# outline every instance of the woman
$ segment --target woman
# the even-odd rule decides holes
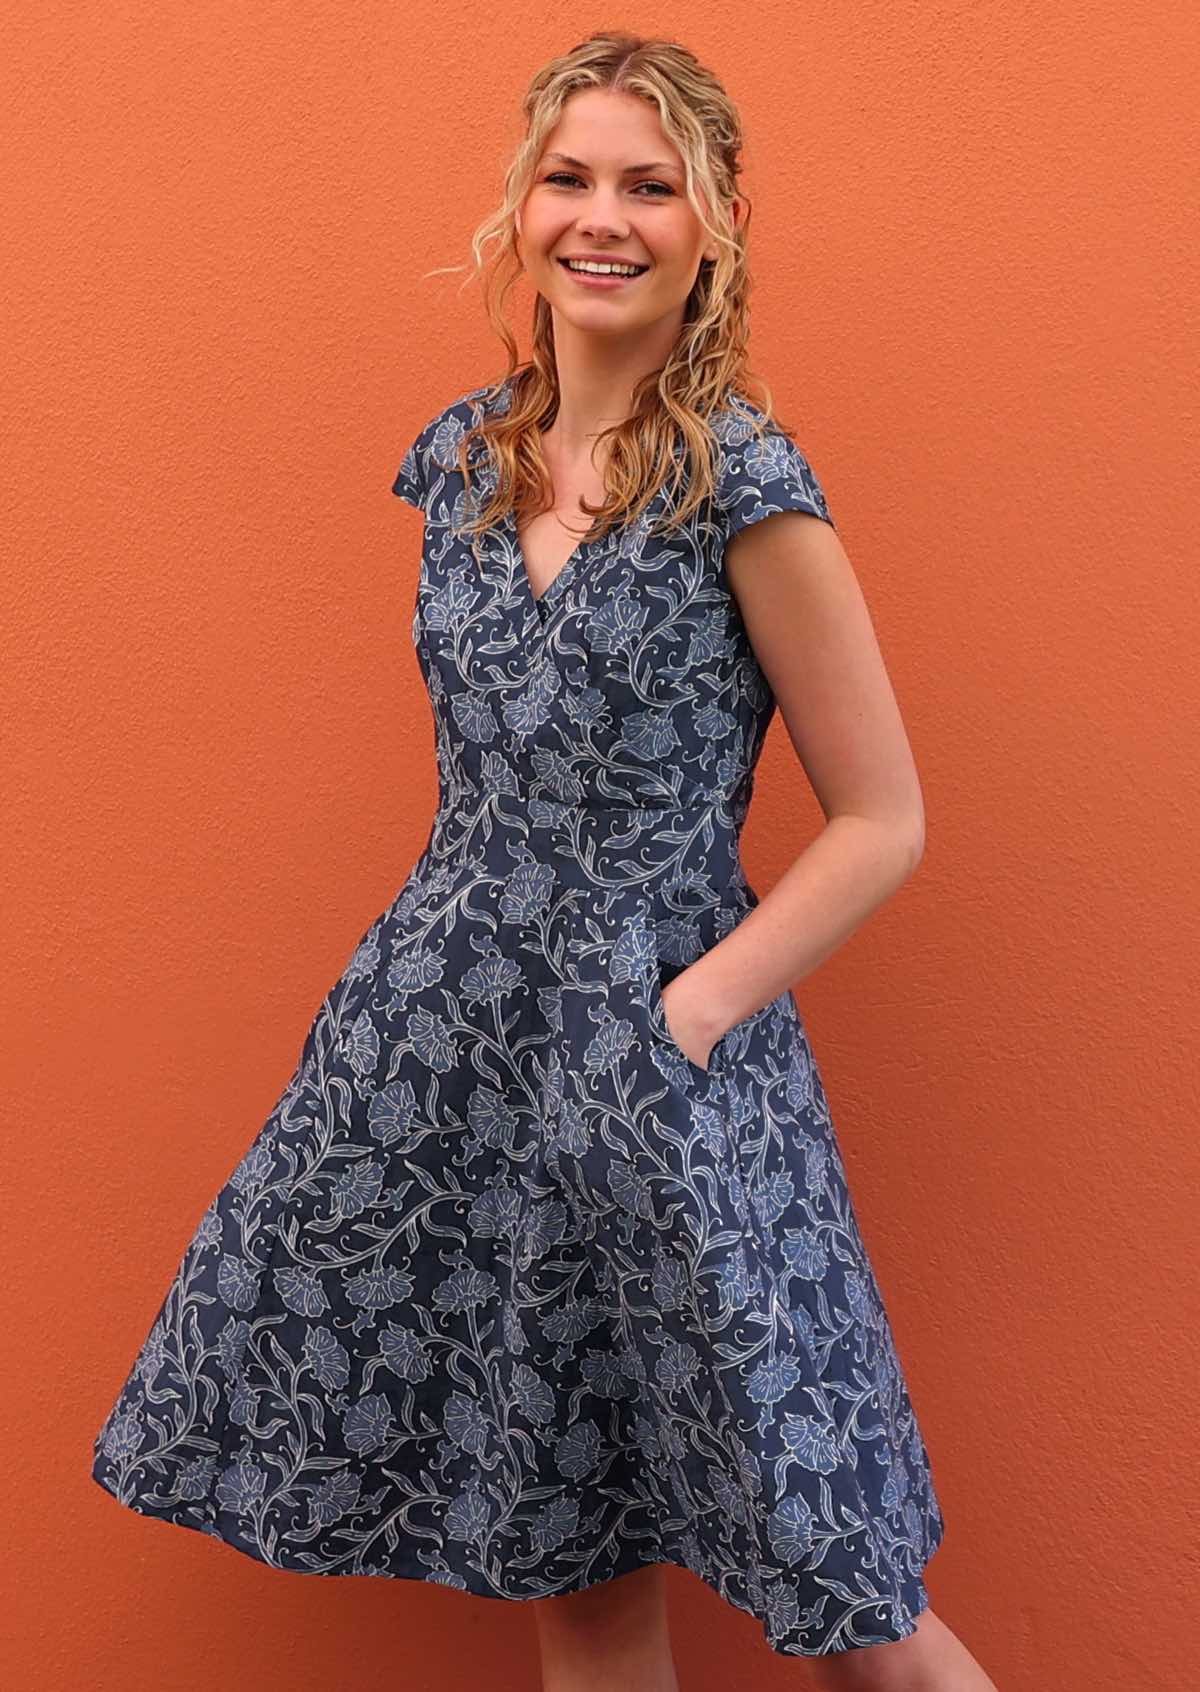
[[[921,1573],[944,1535],[931,1469],[848,1190],[822,1085],[791,990],[911,874],[923,850],[920,787],[865,607],[812,468],[788,434],[742,392],[748,285],[737,114],[713,77],[678,45],[600,35],[536,76],[504,206],[475,239],[497,236],[537,291],[531,361],[502,378],[439,409],[407,451],[394,486],[426,519],[413,636],[434,713],[440,800],[423,854],[322,1003],[280,1103],[202,1221],[127,1384],[96,1439],[95,1478],[131,1509],[200,1530],[281,1569],[431,1580],[491,1598],[534,1599],[545,1692],[664,1692],[677,1686],[667,1640],[662,1567],[684,1566],[757,1621],[774,1651],[818,1658],[822,1685],[983,1692],[993,1683],[930,1609]],[[763,738],[777,702],[829,824],[761,901],[745,880],[738,847]]]

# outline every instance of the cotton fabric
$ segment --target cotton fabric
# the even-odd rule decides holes
[[[813,469],[798,445],[775,427],[757,441],[751,402],[734,396],[715,419],[718,492],[679,533],[654,535],[663,500],[604,540],[582,543],[540,599],[534,597],[511,517],[487,532],[478,560],[458,530],[470,507],[455,455],[467,424],[512,402],[505,382],[462,395],[428,422],[404,456],[393,489],[426,519],[411,635],[430,701],[439,793],[426,847],[319,1004],[280,1100],[199,1221],[130,1374],[94,1441],[93,1478],[132,1511],[201,1531],[280,1570],[427,1580],[482,1596],[520,1600],[578,1591],[652,1562],[685,1567],[758,1623],[775,1652],[811,1656],[906,1638],[929,1601],[921,1573],[945,1532],[930,1466],[891,1327],[855,1213],[823,1083],[794,997],[787,991],[725,1032],[702,1068],[671,1039],[660,996],[667,983],[737,926],[758,901],[738,855],[760,750],[776,706],[722,567],[731,535],[782,510],[833,522]],[[489,485],[483,454],[474,453],[477,500]]]

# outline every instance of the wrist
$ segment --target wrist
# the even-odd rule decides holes
[[[726,1013],[726,1008],[699,982],[689,982],[686,978],[690,971],[686,970],[663,989],[664,1006],[669,1004],[674,1021],[685,1025],[696,1038],[698,1044],[714,1045],[737,1021],[737,1017]]]

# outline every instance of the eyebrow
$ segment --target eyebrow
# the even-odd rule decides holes
[[[677,171],[678,167],[670,161],[652,161],[647,163],[628,166],[622,174],[629,174],[658,171],[663,172]],[[556,160],[584,170],[589,168],[584,162],[559,152],[551,152],[546,155],[547,160]]]

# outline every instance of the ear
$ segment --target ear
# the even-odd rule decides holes
[[[739,196],[735,195],[730,207],[730,231],[736,230],[743,219],[747,203]],[[704,262],[715,263],[719,255],[719,249],[711,242],[704,250],[702,255]]]

